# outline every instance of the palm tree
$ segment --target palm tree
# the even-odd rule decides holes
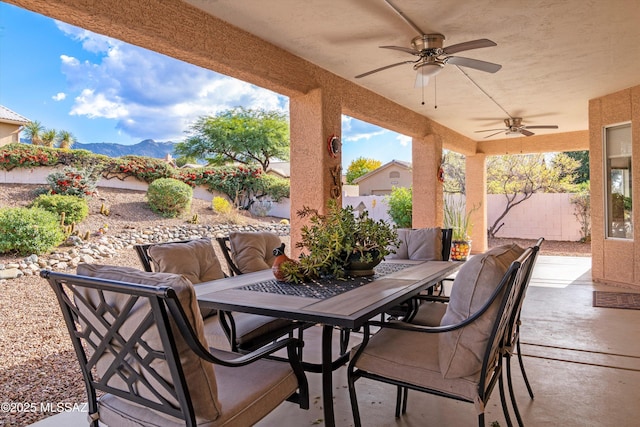
[[[48,147],[54,147],[56,142],[57,131],[54,129],[47,129],[49,130],[44,131],[41,136],[42,144]]]
[[[59,145],[59,147],[63,149],[70,149],[75,142],[75,137],[69,132],[65,130],[63,130],[58,133]]]
[[[45,129],[39,121],[30,121],[24,126],[26,137],[31,140],[31,144],[36,145],[41,145],[43,141],[42,140],[41,135]]]

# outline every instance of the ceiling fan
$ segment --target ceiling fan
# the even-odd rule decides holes
[[[498,129],[480,130],[475,132],[495,132],[485,137],[485,139],[503,132],[508,136],[520,135],[529,136],[535,135],[528,129],[558,129],[558,125],[539,125],[527,126],[522,124],[522,118],[518,117],[509,117],[511,118],[504,119],[504,121],[506,128]]]
[[[361,78],[387,69],[406,64],[413,64],[413,68],[417,73],[415,87],[427,86],[430,77],[437,75],[447,63],[472,68],[487,72],[494,73],[501,69],[501,65],[480,60],[450,55],[463,51],[480,48],[496,46],[496,43],[488,39],[479,39],[443,47],[444,35],[436,33],[432,34],[427,34],[423,31],[401,11],[388,0],[383,0],[420,35],[412,39],[410,48],[398,46],[380,46],[380,48],[397,50],[414,55],[417,59],[403,61],[378,68],[355,76],[355,78]]]

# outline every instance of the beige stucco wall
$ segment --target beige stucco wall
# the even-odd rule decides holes
[[[389,195],[394,187],[412,187],[412,176],[411,169],[396,164],[392,164],[382,169],[378,169],[358,182],[360,196],[377,195]],[[392,173],[396,173],[400,176],[396,178],[390,177]]]
[[[5,123],[0,123],[0,146],[3,146],[12,143],[18,142],[19,134],[21,127],[20,125],[11,124]]]
[[[634,228],[633,233],[636,239],[640,234],[640,211],[637,207],[640,199],[640,86],[631,88],[591,100],[589,104],[591,196],[592,242],[592,276],[595,281],[635,286],[640,287],[640,246],[633,240],[606,238],[605,198],[603,138],[603,127],[630,121],[632,126],[632,196],[634,203],[632,213]]]

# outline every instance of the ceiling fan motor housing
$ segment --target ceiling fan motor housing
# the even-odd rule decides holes
[[[420,36],[413,38],[411,44],[414,49],[420,52],[426,51],[424,53],[430,56],[437,56],[442,54],[443,44],[445,37],[441,34],[425,34]]]

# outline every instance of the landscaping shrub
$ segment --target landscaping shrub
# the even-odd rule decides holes
[[[79,223],[87,217],[89,212],[88,204],[86,200],[78,196],[60,195],[48,195],[44,194],[37,197],[31,205],[31,207],[40,208],[56,214],[60,217],[65,213],[64,224],[67,225],[74,223]]]
[[[172,178],[175,173],[175,168],[161,159],[157,159],[141,156],[129,155],[113,159],[105,165],[102,171],[104,177],[108,179],[115,177],[132,176],[144,182],[151,183],[160,178]]]
[[[29,168],[39,166],[54,166],[58,162],[56,150],[51,149],[46,147],[30,145],[30,144],[13,143],[2,147],[0,150],[0,168],[9,171],[15,168]]]
[[[387,196],[388,210],[389,215],[399,228],[412,228],[412,192],[411,188],[401,187],[394,187],[390,195]]]
[[[47,181],[51,188],[51,194],[65,195],[83,197],[89,196],[95,194],[98,177],[92,175],[91,170],[78,169],[71,167],[66,167],[61,171],[57,171],[52,173],[47,176]]]
[[[65,236],[60,226],[58,215],[39,208],[21,208],[8,208],[0,209],[0,253],[16,252],[20,255],[42,254],[50,251],[64,241]]]
[[[215,213],[224,214],[231,212],[232,208],[232,206],[230,202],[226,199],[223,197],[217,196],[213,198],[212,203],[212,207]]]
[[[146,195],[148,203],[153,211],[167,217],[177,217],[190,211],[191,202],[193,194],[193,190],[188,184],[172,178],[160,178],[149,184],[148,190]]]

